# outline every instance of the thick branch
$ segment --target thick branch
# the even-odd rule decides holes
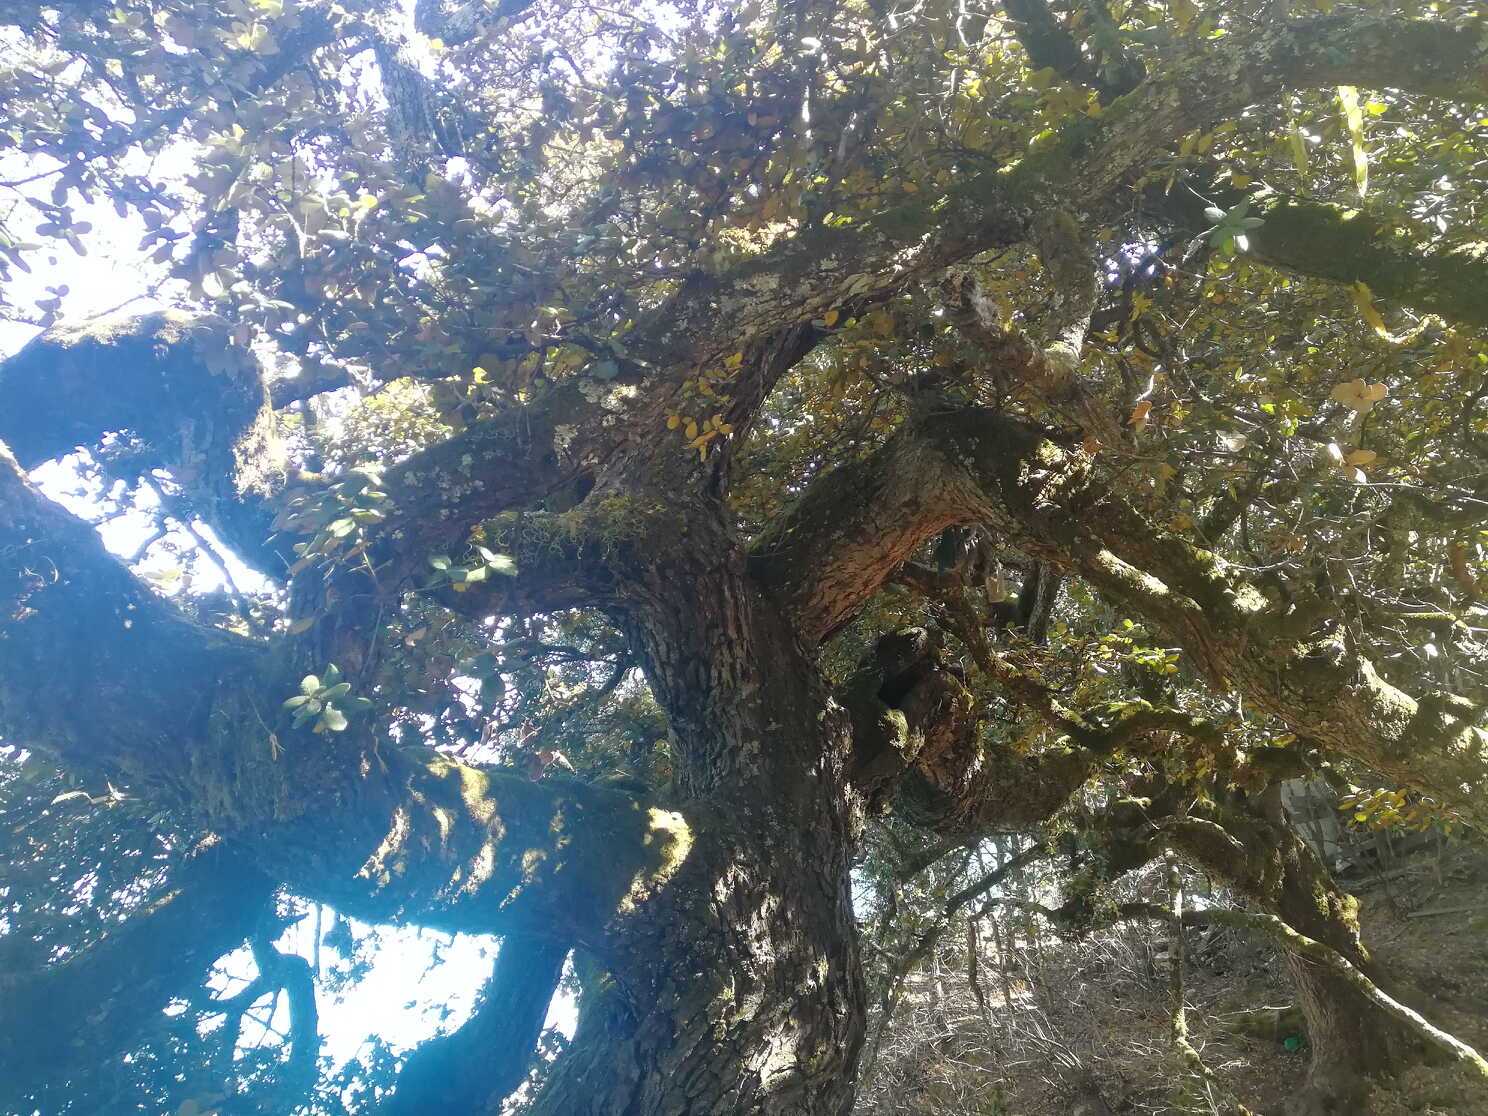
[[[96,450],[108,435],[128,435],[132,441],[112,448],[102,459],[130,478],[164,467],[171,470],[192,513],[206,522],[249,563],[272,573],[284,564],[266,544],[272,515],[265,502],[285,481],[285,462],[273,433],[269,404],[258,363],[251,353],[231,343],[229,324],[215,317],[158,312],[139,316],[115,316],[75,329],[56,329],[36,339],[0,365],[0,437],[27,469],[84,447]]]
[[[883,637],[839,695],[853,717],[854,781],[873,800],[892,800],[896,814],[919,828],[954,836],[998,830],[1023,831],[1050,817],[1093,772],[1095,761],[1088,753],[1052,749],[1035,756],[1020,755],[1004,742],[984,740],[970,693],[944,662],[931,632],[924,629],[907,629]]]
[[[1435,246],[1413,231],[1372,212],[1300,199],[1277,197],[1254,204],[1252,212],[1266,223],[1248,232],[1247,258],[1293,273],[1346,284],[1363,280],[1377,297],[1439,315],[1452,323],[1488,326],[1488,257],[1472,249]],[[1189,236],[1200,236],[1212,223],[1203,212],[1210,203],[1229,209],[1244,197],[1236,191],[1221,191],[1206,202],[1185,189],[1176,188],[1152,200],[1155,211]]]
[[[318,1017],[313,971],[308,960],[297,955],[283,953],[276,949],[265,934],[252,939],[251,949],[261,976],[275,992],[283,991],[287,997],[290,1019],[288,1072],[290,1081],[296,1090],[307,1090],[314,1081],[320,1044]]]
[[[237,850],[218,845],[182,864],[169,889],[149,906],[133,914],[113,932],[82,953],[38,972],[0,974],[0,1042],[7,1052],[4,1095],[13,1096],[65,1078],[75,1069],[95,1067],[128,1051],[140,1039],[172,999],[192,997],[212,964],[250,938],[271,897],[274,885]]]
[[[95,531],[37,493],[9,457],[0,459],[0,733],[14,743],[42,749],[70,763],[120,772],[136,793],[152,792],[183,807],[208,829],[239,836],[255,861],[296,890],[373,921],[409,921],[461,930],[564,927],[575,936],[598,934],[630,890],[668,879],[692,839],[686,820],[620,793],[555,778],[535,784],[520,774],[467,768],[423,749],[385,751],[375,725],[358,720],[345,733],[320,735],[291,727],[279,703],[295,689],[293,664],[237,638],[189,623],[106,553]]]
[[[502,941],[492,976],[477,1007],[465,1024],[451,1034],[436,1037],[416,1049],[402,1068],[392,1099],[384,1110],[385,1116],[418,1116],[431,1112],[470,1113],[499,1111],[503,1100],[525,1080],[551,1001],[561,977],[569,947],[541,938],[509,937]]]
[[[246,641],[192,624],[137,580],[107,553],[93,529],[43,496],[26,479],[17,462],[0,448],[0,731],[10,739],[77,761],[145,774],[175,760],[185,746],[206,738],[214,693],[224,677],[250,673],[259,652]]]
[[[698,276],[659,312],[652,359],[676,355],[675,342],[698,335],[718,338],[718,321],[727,322],[736,336],[761,336],[814,317],[849,299],[880,299],[914,281],[987,250],[1028,240],[1034,215],[1062,204],[1085,210],[1127,182],[1155,151],[1167,150],[1190,131],[1235,116],[1250,105],[1273,98],[1287,88],[1322,88],[1344,83],[1397,88],[1476,103],[1488,99],[1488,56],[1476,38],[1445,23],[1366,17],[1353,12],[1275,24],[1248,41],[1229,36],[1220,48],[1200,42],[1094,119],[1082,117],[1032,149],[1016,167],[966,175],[934,206],[921,199],[891,208],[861,224],[838,228],[811,227],[722,276]],[[737,346],[720,338],[715,359]]]
[[[908,420],[880,451],[818,480],[758,547],[752,569],[796,618],[809,639],[850,618],[915,547],[954,523],[983,523],[1029,554],[1078,571],[1109,600],[1133,611],[1186,650],[1194,666],[1217,687],[1240,690],[1254,706],[1333,752],[1351,756],[1402,784],[1430,793],[1471,819],[1485,821],[1483,790],[1488,789],[1488,728],[1481,705],[1451,693],[1415,698],[1388,682],[1335,630],[1311,637],[1215,555],[1155,525],[1100,482],[1087,455],[1060,447],[1025,422],[979,408],[926,410]],[[887,508],[876,503],[882,494],[893,494]]]

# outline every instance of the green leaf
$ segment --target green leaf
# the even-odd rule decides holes
[[[446,571],[450,569],[452,563],[449,557],[442,555],[436,555],[429,558],[429,564],[435,569],[441,571]]]
[[[348,682],[342,682],[326,689],[320,696],[322,700],[329,701],[342,697],[349,693],[352,685]]]
[[[287,709],[296,709],[312,699],[308,694],[302,694],[291,697],[283,703],[282,708]]]
[[[459,662],[457,669],[462,673],[471,677],[484,678],[496,673],[498,665],[495,656],[489,652],[483,652]]]
[[[334,732],[342,732],[348,727],[349,721],[342,711],[334,706],[328,706],[322,715],[319,724],[327,730]]]

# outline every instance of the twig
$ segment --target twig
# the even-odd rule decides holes
[[[1170,851],[1167,855],[1167,878],[1172,907],[1172,942],[1170,952],[1171,1037],[1173,1045],[1185,1062],[1206,1084],[1211,1110],[1220,1116],[1255,1116],[1249,1109],[1232,1096],[1217,1079],[1189,1038],[1185,1007],[1184,974],[1185,961],[1184,906],[1181,878],[1176,858]]]

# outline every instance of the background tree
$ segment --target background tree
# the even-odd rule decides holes
[[[366,921],[508,936],[472,1022],[410,1058],[389,1098],[369,1089],[357,1109],[494,1108],[519,1082],[569,949],[584,986],[575,1038],[527,1102],[532,1113],[847,1112],[868,1017],[852,872],[885,819],[950,847],[1000,832],[1076,833],[1100,854],[1070,880],[1057,916],[1077,925],[1105,917],[1104,883],[1170,848],[1226,878],[1293,955],[1316,1058],[1302,1111],[1346,1103],[1362,1070],[1399,1064],[1426,1043],[1487,1074],[1482,1058],[1400,1002],[1360,941],[1351,906],[1276,809],[1274,782],[1310,770],[1390,788],[1427,813],[1481,825],[1488,763],[1482,694],[1488,271],[1481,250],[1486,34],[1480,5],[1090,4],[679,3],[619,11],[603,4],[414,4],[253,1],[215,6],[153,2],[11,6],[3,256],[7,284],[53,253],[87,251],[100,203],[140,229],[159,305],[68,323],[66,290],[7,310],[47,331],[0,366],[0,725],[20,764],[7,778],[7,807],[39,827],[7,886],[5,1035],[50,1053],[9,1089],[17,1107],[76,1105],[88,1076],[111,1072],[173,1105],[278,1111],[315,1088],[314,984],[274,942],[277,890]],[[297,1007],[281,1065],[225,1063],[191,1022],[233,1008],[193,992],[212,960],[251,941],[260,983]],[[80,448],[98,513],[155,515],[175,533],[121,559],[27,474]],[[59,899],[67,848],[90,848],[115,885],[81,916]],[[222,594],[205,598],[137,577],[173,545],[177,572],[216,562]],[[53,801],[58,770],[93,792],[81,814]],[[188,1005],[170,1038],[145,1026],[174,999]],[[264,581],[245,592],[224,549]]]

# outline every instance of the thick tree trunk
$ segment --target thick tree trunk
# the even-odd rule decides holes
[[[614,540],[615,594],[604,607],[629,634],[672,731],[674,784],[693,827],[665,888],[633,888],[598,951],[608,979],[586,1002],[574,1043],[533,1105],[539,1116],[744,1113],[842,1116],[850,1110],[865,1025],[865,994],[848,876],[863,809],[849,778],[851,721],[783,615],[744,571],[744,553],[720,504],[705,498],[652,508],[600,493],[586,502],[603,536]]]
[[[1311,1056],[1308,1088],[1294,1100],[1290,1109],[1298,1116],[1356,1111],[1369,1075],[1393,1072],[1423,1054],[1422,1042],[1367,1001],[1336,974],[1303,957],[1288,952],[1287,962],[1298,991],[1298,1001],[1306,1020]],[[1275,826],[1281,840],[1280,857],[1283,867],[1275,913],[1302,933],[1335,948],[1379,986],[1399,998],[1398,992],[1361,942],[1356,900],[1336,886],[1319,858],[1288,823]]]
[[[842,850],[810,849],[797,833],[772,829],[763,817],[695,858],[686,885],[660,901],[621,943],[597,989],[587,996],[573,1045],[532,1107],[535,1116],[743,1113],[843,1116],[850,1111],[865,1020],[865,995]]]

